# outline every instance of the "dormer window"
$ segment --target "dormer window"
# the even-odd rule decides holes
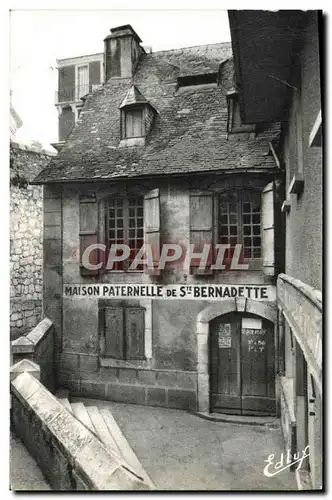
[[[231,92],[227,94],[228,116],[227,130],[229,134],[242,133],[246,133],[255,132],[255,124],[243,124],[241,117],[239,101],[238,96],[236,92]]]
[[[145,144],[145,140],[150,130],[157,111],[141,93],[136,86],[131,86],[120,106],[121,122],[121,141],[118,147],[128,147],[141,146]]]

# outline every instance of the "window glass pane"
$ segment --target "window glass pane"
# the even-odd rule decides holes
[[[256,258],[260,258],[261,256],[261,249],[257,247],[254,247],[253,250],[253,257]]]
[[[250,248],[246,248],[245,246],[244,251],[244,257],[246,258],[250,258],[251,256],[251,250]]]
[[[223,244],[229,243],[233,248],[229,255],[234,251],[234,246],[238,243],[242,243],[243,247],[243,254],[245,258],[259,258],[261,253],[260,203],[260,193],[245,191],[237,191],[230,193],[225,193],[219,196],[219,203],[218,212],[219,218],[218,237],[218,241]]]
[[[137,252],[143,244],[144,231],[143,230],[143,198],[130,196],[127,200],[123,198],[110,197],[106,211],[106,237],[108,241],[108,248],[113,244],[126,244],[130,246],[131,250],[131,257],[124,262],[116,263],[113,268],[122,271],[127,270],[131,262],[135,257]],[[138,217],[138,210],[140,210],[140,217]]]

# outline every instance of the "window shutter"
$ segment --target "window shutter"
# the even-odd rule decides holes
[[[141,137],[144,135],[143,132],[143,118],[142,109],[134,109],[126,111],[126,137],[128,138]]]
[[[271,276],[275,276],[275,246],[274,223],[274,209],[275,187],[274,182],[270,182],[262,191],[262,201],[261,205],[262,221],[262,244],[263,266],[263,270],[266,275]]]
[[[105,356],[107,356],[119,359],[124,359],[124,332],[123,311],[123,307],[107,307],[103,310],[105,311],[104,320],[104,333],[105,339],[104,350]]]
[[[125,308],[126,338],[126,359],[145,359],[145,347],[144,343],[145,333],[145,309],[141,308],[131,307],[126,309]]]
[[[211,244],[209,255],[205,269],[198,269],[199,263],[191,266],[193,274],[200,275],[208,275],[212,274],[211,268],[213,257],[213,250],[212,246],[213,240],[213,193],[206,191],[192,191],[190,195],[190,243],[195,245],[194,252],[201,253],[203,250],[205,244]]]
[[[91,195],[85,195],[80,197],[80,226],[79,230],[80,242],[80,270],[82,276],[97,276],[100,270],[90,270],[83,266],[82,259],[83,253],[87,247],[93,244],[96,244],[98,239],[98,208],[95,194]],[[99,253],[97,249],[90,253],[90,264],[98,264],[99,260]]]
[[[150,245],[152,251],[154,271],[146,267],[146,273],[156,275],[160,275],[160,270],[157,269],[160,255],[160,200],[159,189],[154,189],[147,193],[144,198],[144,226],[145,244]]]

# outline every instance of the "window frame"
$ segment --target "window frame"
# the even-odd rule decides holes
[[[256,236],[261,238],[260,253],[260,257],[244,257],[244,263],[249,265],[248,271],[252,271],[263,270],[263,245],[262,222],[261,190],[257,189],[249,189],[238,188],[234,189],[223,190],[214,194],[214,211],[213,209],[214,216],[214,222],[213,226],[214,232],[214,241],[220,245],[220,227],[221,225],[219,217],[220,217],[219,202],[221,196],[233,193],[235,193],[237,198],[236,205],[237,203],[237,236],[238,244],[244,245],[244,226],[242,217],[243,213],[243,196],[246,194],[255,194],[260,201],[260,234]],[[230,265],[232,261],[232,257],[224,257],[223,263],[226,267],[225,271],[232,271]],[[228,237],[233,236],[228,233]]]
[[[121,140],[141,139],[146,137],[145,120],[146,114],[145,105],[133,105],[125,107],[121,110],[121,131],[120,129]],[[136,111],[141,111],[141,135],[135,136],[127,136],[127,118],[129,114]]]
[[[100,232],[102,232],[106,247],[109,248],[109,226],[109,200],[119,199],[123,201],[123,224],[122,228],[123,234],[123,244],[129,245],[129,230],[131,229],[129,226],[129,198],[139,198],[142,202],[142,215],[141,217],[143,222],[142,225],[142,244],[143,246],[145,238],[144,223],[144,195],[136,192],[127,192],[124,194],[110,194],[103,199],[103,205],[102,209],[103,213],[102,221],[103,219],[103,227],[100,228]],[[123,269],[104,269],[104,273],[118,273],[129,272],[142,274],[144,271],[144,265],[141,269],[129,270],[131,263],[127,260],[123,262]],[[135,222],[139,216],[135,214]],[[134,228],[136,233],[137,226],[136,223]],[[136,248],[136,254],[139,249],[140,248]]]

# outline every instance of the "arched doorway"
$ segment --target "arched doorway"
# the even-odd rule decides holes
[[[210,358],[209,368],[210,382],[210,403],[211,411],[230,414],[249,415],[275,415],[275,382],[274,325],[269,321],[254,314],[237,312],[232,312],[213,319],[210,323],[209,348]]]
[[[224,413],[233,413],[251,415],[275,415],[276,334],[277,315],[275,303],[238,298],[219,301],[209,306],[199,313],[197,320],[197,336],[198,358],[197,368],[198,376],[198,409],[202,412],[218,411]],[[229,394],[234,393],[233,404],[232,408],[231,398],[218,398],[218,394],[227,396],[227,389]]]

